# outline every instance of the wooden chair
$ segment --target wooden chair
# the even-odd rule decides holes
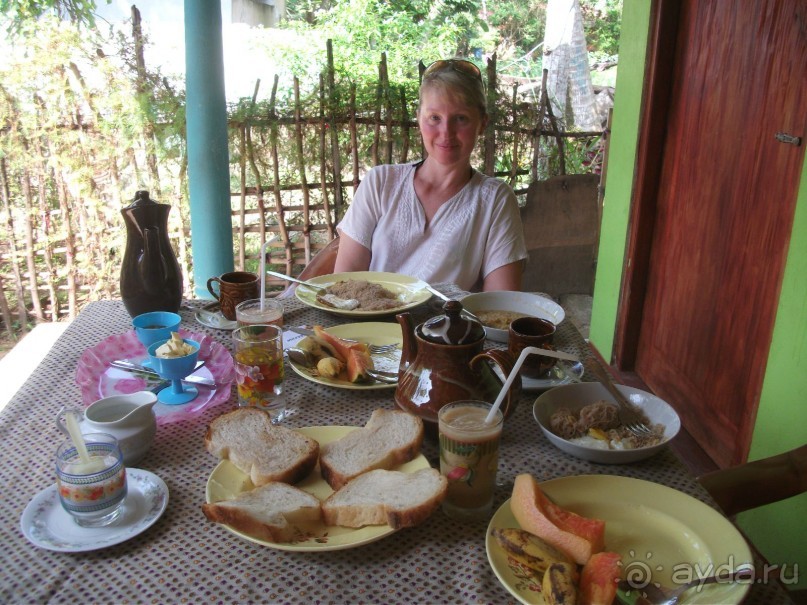
[[[711,495],[727,516],[733,516],[741,512],[786,499],[807,492],[807,444],[790,451],[726,469],[711,472],[698,477],[698,481]]]

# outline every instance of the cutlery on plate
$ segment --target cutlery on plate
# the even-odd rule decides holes
[[[278,272],[267,270],[266,273],[279,278],[305,286],[314,291],[316,296],[317,301],[322,303],[330,307],[342,310],[354,310],[360,305],[359,301],[355,299],[344,299],[329,293],[324,289],[318,286],[309,283],[305,281],[294,278]]]
[[[379,354],[388,353],[395,350],[400,347],[400,343],[390,343],[382,345],[368,344],[368,348],[371,354]],[[301,326],[291,327],[285,329],[300,334],[308,336],[315,336],[314,330]],[[357,343],[361,341],[339,337],[340,339],[346,342]]]
[[[146,374],[150,376],[160,377],[160,374],[154,370],[138,364],[123,360],[113,360],[110,365],[116,368],[132,372],[138,372]],[[190,375],[182,380],[189,383],[212,387],[217,386],[214,380],[198,376]],[[203,365],[205,361],[199,361],[194,371]]]
[[[663,587],[654,583],[649,583],[645,586],[637,587],[627,580],[621,580],[617,586],[617,600],[623,605],[673,605],[677,604],[681,595],[692,588],[700,589],[703,585],[715,583],[728,583],[740,580],[753,580],[755,570],[748,568],[743,568],[729,573],[703,578],[696,578],[688,582],[672,588]]]
[[[653,434],[652,429],[646,425],[644,420],[640,414],[613,382],[610,376],[604,368],[593,358],[587,358],[584,362],[585,369],[591,372],[595,377],[608,391],[617,404],[619,410],[618,414],[621,423],[635,435],[640,436]]]

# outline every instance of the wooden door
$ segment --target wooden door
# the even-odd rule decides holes
[[[644,146],[648,156],[641,165],[632,225],[631,266],[624,290],[626,302],[618,330],[617,357],[623,367],[631,366],[648,387],[675,406],[688,430],[720,467],[746,460],[769,349],[803,161],[807,123],[807,4],[802,0],[683,0],[678,7],[662,0],[657,22],[656,53],[652,55],[648,89],[660,97],[646,115]],[[778,141],[777,132],[801,137],[801,146]],[[653,140],[659,144],[654,160]]]

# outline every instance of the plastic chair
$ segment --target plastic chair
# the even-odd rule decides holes
[[[728,517],[742,512],[792,497],[807,492],[807,444],[790,451],[737,466],[708,473],[697,478],[700,483],[711,495]]]
[[[297,279],[306,280],[323,275],[333,273],[334,267],[339,245],[339,237],[337,236],[318,252],[305,267]],[[278,295],[277,298],[288,298],[293,295],[294,289],[297,285],[293,284]]]

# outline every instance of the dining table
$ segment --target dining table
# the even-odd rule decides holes
[[[87,303],[0,414],[3,454],[0,469],[0,536],[0,603],[384,603],[518,603],[516,596],[501,583],[488,560],[486,540],[489,519],[459,522],[438,510],[419,526],[401,529],[376,540],[350,548],[294,551],[256,543],[204,518],[207,481],[220,461],[205,449],[205,431],[214,418],[239,406],[235,386],[196,412],[160,419],[152,447],[135,466],[162,479],[169,493],[165,510],[148,528],[120,542],[95,549],[48,548],[28,540],[21,521],[29,503],[55,483],[54,452],[64,437],[54,422],[62,406],[86,407],[88,396],[76,381],[83,354],[132,331],[131,318],[120,299]],[[628,477],[670,487],[714,508],[712,499],[669,447],[649,459],[622,465],[599,464],[575,458],[557,449],[545,438],[533,416],[533,403],[539,393],[525,390],[520,393],[515,410],[506,419],[502,436],[494,510],[509,499],[516,475],[528,473],[541,482],[563,477],[598,475]],[[376,408],[396,409],[395,389],[363,389],[336,388],[309,380],[287,369],[283,388],[288,412],[281,425],[293,429],[326,426],[362,427]],[[335,326],[355,321],[306,304],[292,295],[284,299],[284,325]],[[211,301],[184,300],[181,329],[198,337],[206,336],[231,352],[231,331],[200,324],[196,313]],[[591,353],[589,345],[568,317],[556,328],[555,348],[581,357]],[[786,590],[777,581],[755,581],[743,602],[753,605],[791,603]],[[409,311],[416,324],[441,313],[441,302],[434,298]],[[438,444],[427,437],[421,448],[432,467],[439,468]],[[434,287],[453,299],[465,294],[452,284],[439,284]],[[394,315],[371,321],[395,322]],[[488,342],[485,346],[502,348],[502,343]]]

